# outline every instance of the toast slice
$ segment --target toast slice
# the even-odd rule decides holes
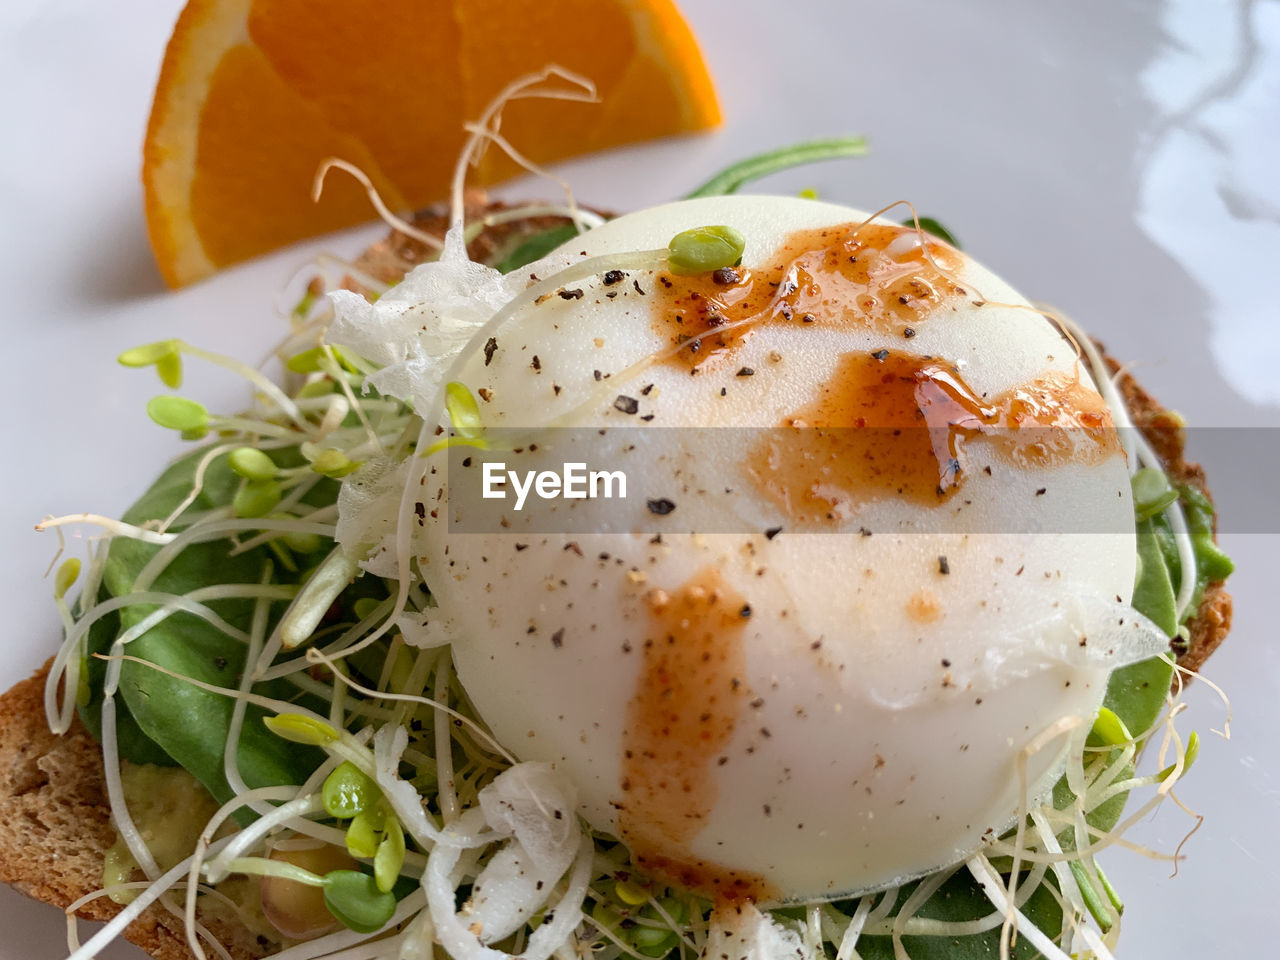
[[[0,697],[0,879],[26,895],[63,909],[102,886],[104,857],[117,838],[110,818],[100,745],[77,718],[66,735],[58,736],[49,731],[45,720],[43,692],[51,661]],[[184,960],[193,956],[187,944],[183,919],[155,904],[126,929],[125,937],[159,960]],[[257,960],[279,945],[250,931],[231,910],[216,910],[205,899],[198,918],[237,960]],[[122,908],[105,896],[90,901],[76,912],[83,919],[107,921]]]
[[[75,900],[102,887],[103,857],[116,838],[109,816],[100,747],[77,719],[66,736],[54,736],[44,723],[43,688],[50,664],[0,697],[0,879],[27,895],[64,909]],[[1184,437],[1179,422],[1128,374],[1120,373],[1119,385],[1134,421],[1158,453],[1170,478],[1209,494],[1202,467],[1185,459]],[[1227,636],[1231,625],[1232,601],[1222,582],[1211,582],[1189,624],[1190,637],[1185,650],[1178,650],[1178,664],[1196,671]],[[354,271],[391,284],[434,254],[431,248],[418,240],[394,232],[358,257]],[[191,959],[181,919],[155,904],[127,929],[126,937],[159,960]],[[468,246],[473,259],[494,263],[533,234],[565,222],[555,217],[542,217],[489,226]],[[272,952],[279,944],[253,933],[232,915],[205,908],[200,917],[236,960],[252,960]],[[415,226],[441,237],[447,225],[447,210],[436,206],[419,215]],[[79,908],[79,917],[106,921],[121,908],[103,896]],[[468,195],[468,221],[475,221],[504,208],[477,194]],[[1103,352],[1113,372],[1120,372],[1119,363]],[[360,282],[351,278],[346,285],[360,290]]]

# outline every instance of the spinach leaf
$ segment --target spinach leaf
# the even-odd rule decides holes
[[[1134,607],[1149,618],[1170,637],[1176,635],[1178,626],[1174,580],[1178,572],[1176,546],[1164,517],[1152,517],[1137,524],[1137,572],[1132,601]]]
[[[524,240],[498,262],[497,269],[503,273],[508,273],[527,265],[547,255],[558,247],[579,235],[578,227],[570,223],[555,226],[534,234]]]
[[[222,759],[233,707],[233,700],[131,660],[122,664],[120,694],[140,733],[197,777],[221,803],[233,795],[223,775]],[[196,616],[179,611],[131,642],[126,652],[186,677],[232,689],[238,684],[246,653],[244,646]],[[228,540],[194,544],[181,551],[152,586],[178,595],[214,583],[257,583],[270,554],[263,547],[233,556]],[[241,773],[251,787],[302,782],[324,758],[317,749],[286,748],[261,724],[262,708],[248,708],[239,747]],[[167,516],[191,491],[196,467],[207,451],[199,449],[175,462],[124,516],[126,523],[139,524]],[[137,576],[159,547],[124,538],[113,540],[104,573],[104,588],[114,596],[131,593]],[[192,509],[205,511],[230,502],[240,483],[223,456],[214,461],[206,473],[203,488]],[[248,599],[214,601],[208,605],[233,626],[248,630],[254,604]],[[118,627],[122,632],[137,624],[155,609],[150,605],[134,604],[119,611]],[[279,681],[257,687],[258,692],[279,698],[297,698],[296,688]],[[321,485],[309,499],[332,502],[337,487]],[[129,752],[140,752],[146,745],[128,729]],[[278,616],[282,609],[278,603],[272,614]]]
[[[1180,485],[1177,492],[1183,504],[1197,565],[1197,579],[1192,609],[1196,609],[1209,582],[1226,579],[1234,570],[1234,564],[1226,553],[1219,548],[1213,539],[1213,518],[1215,511],[1211,502],[1200,490],[1188,485]]]
[[[87,634],[85,678],[90,694],[90,700],[78,708],[80,718],[95,739],[101,741],[102,690],[106,671],[106,662],[94,654],[107,654],[119,630],[119,614],[113,611],[92,624]],[[116,727],[119,756],[133,763],[172,766],[177,763],[165,750],[143,732],[123,699],[116,699]],[[99,601],[108,599],[110,595],[102,589]]]
[[[953,233],[935,218],[921,215],[918,219],[919,226],[923,231],[944,241],[957,249],[962,249],[960,243]],[[909,218],[901,222],[903,226],[914,228],[917,222],[915,218]]]
[[[990,914],[994,909],[976,881],[963,869],[948,880],[918,911],[918,916],[949,921],[970,921]],[[913,960],[991,960],[999,957],[1000,925],[991,930],[963,937],[929,936],[906,936],[902,943]],[[1046,884],[1052,883],[1051,874],[1046,874],[1046,879],[1027,901],[1021,910],[1037,927],[1052,938],[1061,932],[1063,925],[1062,910]],[[892,940],[889,936],[863,936],[858,943],[858,952],[866,960],[894,960]],[[1020,936],[1009,955],[1014,960],[1024,960],[1042,956]],[[916,884],[909,884],[900,892],[899,903],[904,903]],[[841,904],[850,914],[853,905]]]
[[[1113,711],[1135,735],[1150,728],[1158,718],[1165,704],[1165,698],[1172,681],[1173,663],[1166,655],[1160,655],[1121,668],[1113,672],[1109,680],[1103,706]]]

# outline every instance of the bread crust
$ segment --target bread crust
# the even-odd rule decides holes
[[[43,694],[52,660],[0,697],[0,880],[28,896],[64,909],[84,895],[101,889],[105,854],[116,840],[110,819],[101,748],[77,717],[66,735],[53,735],[46,723]],[[194,957],[187,944],[182,918],[155,904],[125,929],[125,937],[158,960],[187,960]],[[237,960],[255,960],[266,955],[275,945],[222,916],[201,911],[200,919]],[[83,919],[107,921],[123,908],[104,896],[90,901],[76,911]]]
[[[52,735],[45,722],[43,691],[50,663],[0,697],[0,879],[28,896],[62,908],[101,886],[103,857],[116,838],[109,815],[100,747],[77,718],[65,736]],[[1171,479],[1209,493],[1202,467],[1185,459],[1185,439],[1180,423],[1103,350],[1104,357],[1117,381],[1135,424],[1155,449]],[[1195,672],[1225,638],[1231,627],[1232,601],[1222,581],[1209,583],[1195,616],[1189,621],[1190,640],[1177,663]],[[125,937],[159,960],[187,960],[191,957],[181,919],[154,905],[125,930]],[[394,232],[365,251],[353,264],[361,273],[392,284],[411,268],[431,258],[433,250],[421,242]],[[468,248],[474,258],[488,262],[523,236],[565,221],[552,217],[488,228]],[[256,960],[277,946],[220,916],[201,917],[236,960]],[[76,912],[85,919],[108,920],[122,908],[105,897],[91,901]],[[443,207],[421,213],[414,225],[441,237],[448,223]],[[474,192],[466,197],[469,222],[505,208]],[[345,285],[360,290],[360,282],[352,276]]]
[[[1213,502],[1202,465],[1185,459],[1185,434],[1181,419],[1164,407],[1095,340],[1112,374],[1118,376],[1117,383],[1134,424],[1153,447],[1171,481],[1196,488]],[[1195,614],[1187,623],[1189,634],[1186,649],[1178,651],[1177,663],[1188,671],[1197,672],[1231,632],[1233,601],[1222,580],[1208,583]],[[1189,679],[1174,677],[1175,688]],[[1216,541],[1217,519],[1215,515],[1213,523]]]

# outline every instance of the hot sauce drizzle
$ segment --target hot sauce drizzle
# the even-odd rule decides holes
[[[845,354],[816,399],[784,421],[781,429],[769,431],[749,457],[747,471],[758,488],[794,520],[807,525],[847,521],[862,503],[884,496],[906,499],[928,506],[946,502],[968,479],[966,445],[972,442],[989,443],[1014,466],[1049,467],[1070,461],[1098,463],[1120,449],[1105,402],[1086,383],[1056,372],[991,398],[978,397],[953,366],[933,358],[880,350]]]
[[[644,646],[644,666],[629,707],[624,737],[619,822],[620,837],[643,869],[665,880],[720,901],[768,899],[773,893],[762,879],[692,855],[688,846],[705,824],[716,803],[715,763],[731,741],[739,716],[751,695],[744,681],[745,661],[743,642],[750,609],[743,597],[726,585],[717,569],[707,568],[672,594],[654,590],[648,597],[652,627]]]
[[[957,250],[932,238],[921,244],[916,229],[884,224],[850,224],[792,233],[772,259],[772,265],[754,269],[741,267],[692,276],[660,275],[656,291],[661,299],[656,313],[661,333],[674,346],[683,346],[673,358],[692,367],[702,367],[740,345],[757,326],[773,324],[851,324],[899,334],[922,323],[947,297],[965,295],[966,291],[947,275],[962,264]]]

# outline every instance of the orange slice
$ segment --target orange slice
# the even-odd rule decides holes
[[[195,281],[220,268],[303,238],[369,219],[371,209],[360,186],[332,177],[319,204],[309,195],[316,168],[331,155],[363,168],[391,208],[411,209],[446,197],[454,165],[466,139],[464,123],[478,118],[488,101],[514,78],[554,63],[592,79],[601,97],[599,105],[557,100],[515,100],[503,111],[502,134],[531,160],[542,163],[639,140],[702,129],[720,121],[715,92],[691,31],[671,0],[191,0],[180,16],[166,51],[144,145],[143,179],[150,240],[162,273],[174,288]],[[471,182],[491,183],[516,173],[517,166],[492,147]]]

